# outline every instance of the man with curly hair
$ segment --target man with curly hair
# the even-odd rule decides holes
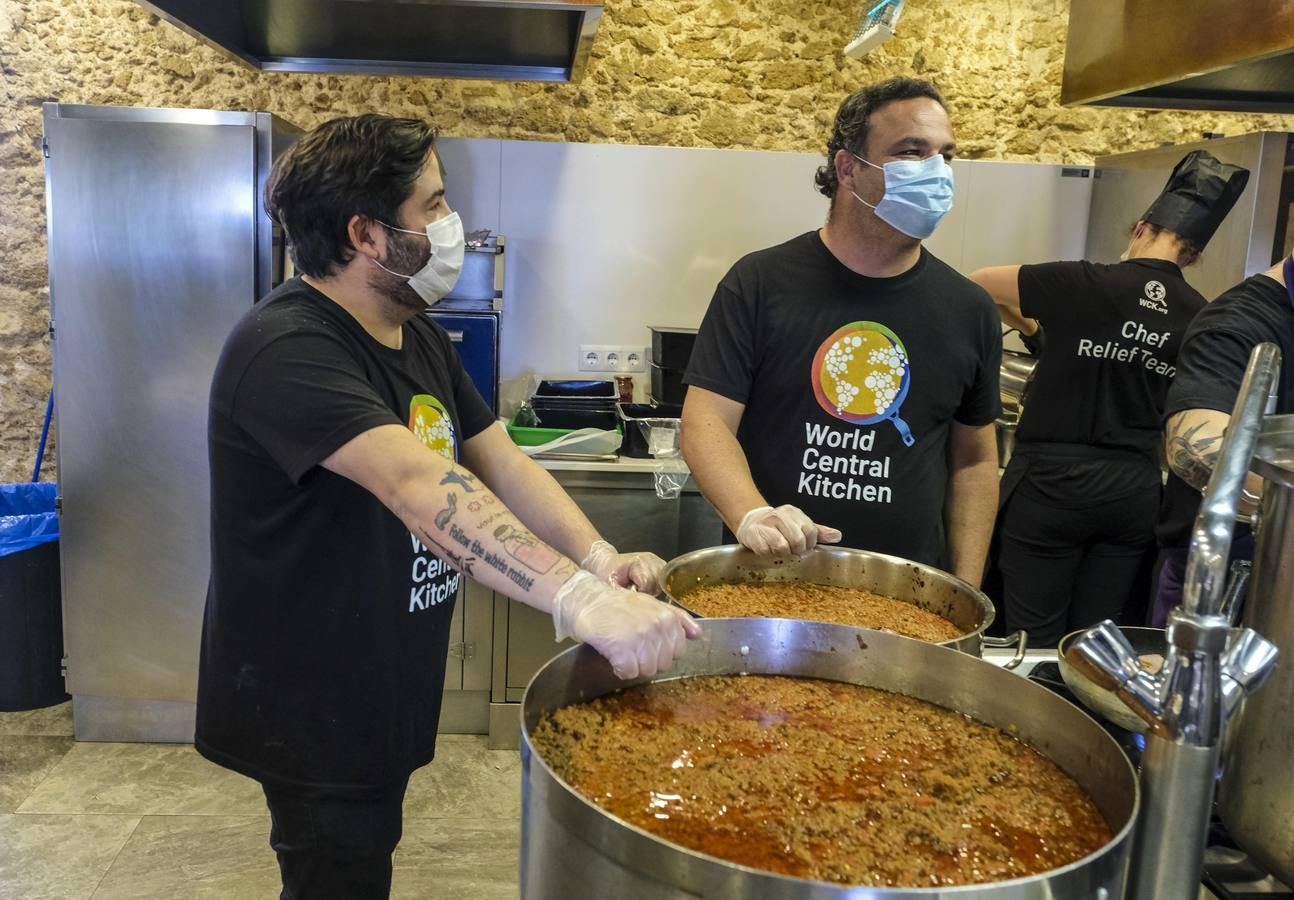
[[[896,78],[855,91],[840,106],[816,187],[832,201],[825,226],[739,260],[719,284],[702,325],[686,375],[689,389],[683,414],[683,451],[700,486],[738,542],[761,554],[799,554],[825,541],[887,553],[946,569],[973,584],[980,583],[996,506],[998,473],[994,421],[999,413],[1000,328],[991,297],[922,247],[953,203],[951,161],[956,149],[945,101],[933,84],[917,79]]]

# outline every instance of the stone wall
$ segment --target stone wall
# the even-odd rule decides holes
[[[1234,134],[1263,128],[1294,129],[1294,120],[1277,117],[1060,108],[1058,104],[1068,0],[909,0],[897,37],[860,62],[839,55],[866,3],[854,0],[608,0],[584,80],[572,85],[258,73],[124,0],[0,0],[0,318],[0,481],[28,478],[49,384],[48,314],[40,104],[48,99],[74,103],[268,110],[307,128],[334,115],[372,110],[434,118],[445,134],[472,137],[820,151],[840,98],[860,84],[900,72],[933,78],[948,94],[963,156],[1085,163],[1098,154],[1197,139],[1204,131]]]

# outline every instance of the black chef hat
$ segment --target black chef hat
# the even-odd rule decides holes
[[[1171,231],[1203,249],[1232,208],[1247,184],[1250,171],[1241,167],[1222,163],[1206,151],[1196,150],[1186,155],[1174,168],[1161,194],[1141,218],[1145,221]]]

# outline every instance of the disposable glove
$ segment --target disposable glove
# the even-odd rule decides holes
[[[655,595],[661,591],[660,574],[666,562],[654,554],[647,552],[619,553],[614,546],[603,540],[596,540],[580,566],[604,580],[622,587],[630,587],[646,594]]]
[[[552,609],[557,641],[569,637],[588,644],[607,659],[617,677],[624,679],[650,676],[669,668],[685,649],[685,640],[700,637],[701,627],[679,608],[661,602],[648,595],[614,586],[587,571],[579,571],[562,585],[554,596]]]
[[[1041,357],[1043,353],[1045,345],[1045,338],[1044,331],[1040,323],[1036,331],[1033,335],[1020,334],[1022,342],[1030,354],[1035,357]]]
[[[816,524],[798,508],[790,505],[782,505],[775,509],[767,506],[754,508],[745,514],[736,532],[736,537],[740,543],[757,554],[778,556],[801,555],[810,550],[818,543],[837,543],[842,537],[840,530]]]

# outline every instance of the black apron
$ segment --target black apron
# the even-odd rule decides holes
[[[999,484],[999,498],[998,521],[995,525],[995,535],[1008,499],[1024,480],[1032,462],[1044,459],[1055,461],[1075,461],[1104,460],[1113,463],[1154,465],[1153,461],[1143,454],[1136,451],[1097,447],[1089,445],[1052,442],[1017,443]]]
[[[1053,442],[1026,442],[1018,443],[1000,479],[998,509],[986,562],[983,589],[998,608],[1002,609],[1003,599],[1002,577],[998,567],[1001,548],[1002,521],[1008,501],[1024,480],[1032,464],[1044,460],[1105,460],[1118,464],[1133,464],[1154,465],[1147,456],[1134,451],[1103,448],[1087,445]],[[995,636],[1005,635],[1005,617],[997,616],[989,633]]]

